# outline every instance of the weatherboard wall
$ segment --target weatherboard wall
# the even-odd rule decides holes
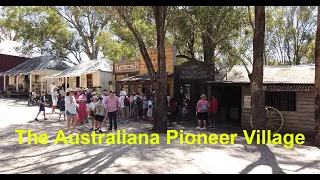
[[[311,85],[309,92],[296,92],[296,111],[280,111],[284,119],[284,123],[280,133],[302,133],[307,136],[312,136],[314,131],[315,122],[314,113],[314,89]],[[250,123],[251,112],[251,108],[244,108],[244,96],[251,96],[250,89],[250,85],[242,85],[242,103],[241,124],[243,129],[252,130]]]

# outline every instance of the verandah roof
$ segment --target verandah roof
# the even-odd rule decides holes
[[[99,71],[109,72],[112,73],[113,71],[113,62],[109,60],[105,59],[99,59],[95,60],[92,60],[84,61],[77,65],[67,69],[59,73],[55,74],[51,76],[45,77],[48,78],[52,78],[69,77],[82,76],[80,75],[88,74]]]
[[[70,67],[69,65],[62,61],[55,58],[57,57],[54,56],[41,56],[33,58],[32,58],[17,66],[5,72],[0,73],[0,76],[8,76],[21,75],[25,75],[35,72],[41,71],[46,69],[57,70],[64,70]]]

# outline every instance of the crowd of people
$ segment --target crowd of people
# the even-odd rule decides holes
[[[76,127],[84,125],[88,127],[92,124],[90,130],[102,133],[102,126],[109,122],[109,131],[115,130],[116,132],[119,116],[120,118],[120,122],[129,121],[130,117],[135,120],[144,119],[153,120],[153,95],[147,98],[146,94],[133,93],[129,98],[125,91],[121,91],[118,98],[113,90],[107,91],[105,89],[101,95],[87,88],[83,92],[80,88],[74,89],[69,88],[64,91],[67,96],[62,96],[59,92],[58,87],[53,85],[51,88],[52,108],[52,113],[56,113],[56,107],[59,107],[59,122],[61,119],[61,115],[67,122],[67,127],[68,133],[77,132]],[[34,121],[39,121],[38,117],[42,111],[43,112],[44,120],[47,120],[45,112],[45,106],[48,106],[46,98],[46,92],[42,91],[40,99],[39,111]]]
[[[65,121],[67,119],[67,129],[69,133],[75,132],[77,126],[91,126],[90,130],[102,133],[102,126],[109,122],[109,131],[116,130],[119,118],[120,122],[129,121],[130,118],[136,121],[140,119],[146,119],[153,123],[154,102],[153,94],[139,93],[135,92],[128,96],[125,91],[121,91],[118,98],[113,90],[108,91],[104,90],[102,94],[98,94],[87,88],[83,92],[80,88],[74,89],[67,88],[64,92],[66,96],[62,96],[58,91],[58,87],[52,86],[51,90],[52,106],[52,113],[55,113],[56,107],[59,107],[59,122],[61,119],[62,114]],[[210,104],[203,93],[200,98],[195,107],[198,121],[197,129],[215,128],[215,122],[217,117],[218,103],[217,99],[213,95]],[[190,101],[185,97],[179,107],[176,98],[168,96],[167,97],[167,105],[168,119],[170,124],[175,125],[177,124],[177,119],[180,119],[181,124],[187,122],[190,109]],[[39,111],[34,121],[39,121],[38,117],[42,111],[43,112],[44,120],[47,120],[45,113],[45,106],[49,106],[46,102],[46,92],[43,90],[40,100]]]

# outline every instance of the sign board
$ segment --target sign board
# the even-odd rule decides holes
[[[175,69],[176,78],[183,79],[190,79],[194,80],[199,79],[206,79],[211,80],[213,76],[213,70],[212,65],[199,61],[190,61],[188,62],[183,64],[179,66],[176,66]]]
[[[128,73],[139,72],[139,61],[137,60],[127,60],[127,61],[116,63],[114,65],[114,74],[124,74]]]
[[[166,70],[169,74],[174,72],[174,67],[176,63],[176,53],[175,46],[169,46],[165,48],[166,66]],[[158,56],[157,49],[155,48],[151,48],[147,50],[154,68],[157,73],[158,70]],[[148,72],[147,67],[143,58],[142,57],[141,52],[139,55],[139,74],[148,74]]]
[[[266,91],[289,91],[300,92],[298,91],[302,92],[306,92],[310,91],[310,86],[296,85],[279,85],[275,86],[263,86],[263,90]]]
[[[251,107],[251,96],[244,96],[244,100],[243,107],[246,109],[250,109]]]

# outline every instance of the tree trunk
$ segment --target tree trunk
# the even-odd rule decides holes
[[[154,128],[157,133],[162,133],[166,132],[167,128],[167,105],[166,107],[167,78],[166,64],[165,55],[165,21],[167,9],[167,6],[154,6],[153,8],[155,17],[157,36],[157,40],[158,62],[158,71],[156,75],[156,82],[154,82],[155,87],[156,89],[155,93],[156,93],[155,115],[155,119]]]
[[[315,49],[315,132],[313,144],[319,147],[320,145],[320,6],[318,6],[317,26],[316,36]]]
[[[133,34],[138,43],[140,51],[145,63],[150,77],[152,81],[155,88],[155,113],[154,111],[155,122],[153,128],[156,132],[161,133],[165,133],[167,129],[167,104],[166,100],[167,78],[166,68],[165,53],[165,21],[167,10],[167,6],[152,6],[155,18],[157,35],[158,64],[158,69],[157,73],[156,73],[145,45],[138,31],[134,27],[132,23],[127,17],[126,12],[127,10],[123,7],[119,6],[115,7],[121,19],[125,21],[126,25]]]
[[[263,56],[265,45],[264,41],[265,33],[265,6],[255,6],[255,23],[253,43],[253,68],[252,73],[250,77],[251,99],[251,110],[254,128],[262,130],[267,128],[266,114],[264,97],[263,86],[263,68],[264,60]]]
[[[209,29],[204,32],[203,31],[202,37],[204,60],[204,62],[211,64],[212,64],[213,68],[214,70],[215,68],[214,53],[216,45],[213,41],[209,34],[207,33],[211,32],[210,29]],[[213,80],[215,80],[215,78],[213,75]]]

